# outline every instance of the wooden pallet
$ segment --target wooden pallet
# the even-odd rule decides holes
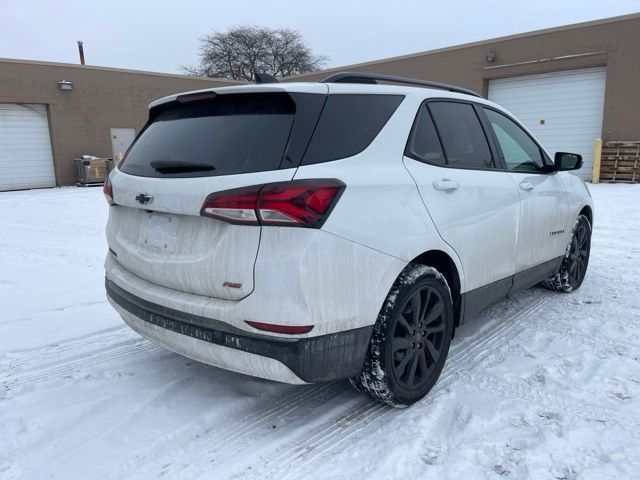
[[[600,175],[600,182],[623,183],[640,183],[640,141],[611,141],[605,143],[602,148]]]

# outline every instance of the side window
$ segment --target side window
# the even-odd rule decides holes
[[[464,103],[452,102],[439,102],[429,102],[428,107],[433,117],[434,122],[440,137],[448,165],[456,167],[479,168],[491,168],[495,167],[488,142],[478,118],[472,105]]]
[[[305,155],[301,164],[305,165],[331,161],[356,155],[368,147],[385,125],[405,97],[400,95],[362,94],[330,94],[327,99],[316,128]]]
[[[520,172],[540,172],[543,168],[545,163],[540,149],[524,130],[514,122],[507,117],[493,110],[484,108],[485,112],[497,138],[505,162],[508,170]]]
[[[406,155],[411,157],[428,163],[440,165],[445,165],[446,163],[443,150],[432,119],[425,105],[421,105],[416,121],[411,133],[409,141],[407,145]]]

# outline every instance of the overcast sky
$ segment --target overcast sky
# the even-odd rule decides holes
[[[265,0],[216,1],[186,0],[163,1],[75,0],[0,0],[0,57],[77,63],[78,59],[76,41],[84,40],[87,64],[173,73],[180,73],[180,65],[197,63],[198,36],[244,23],[299,29],[314,52],[330,57],[326,67],[334,67],[533,30],[631,13],[640,11],[640,0],[485,0],[479,1],[343,0],[305,1]]]

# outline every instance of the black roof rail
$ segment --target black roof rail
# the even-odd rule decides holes
[[[341,72],[332,75],[321,81],[324,83],[349,83],[372,84],[377,84],[377,81],[383,81],[391,83],[398,83],[447,90],[452,92],[461,93],[482,98],[482,96],[471,90],[447,84],[431,81],[398,76],[379,74],[355,72]]]

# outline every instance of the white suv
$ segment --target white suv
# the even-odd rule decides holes
[[[579,287],[587,269],[593,213],[591,198],[583,180],[565,171],[582,167],[581,156],[559,152],[553,162],[532,135],[504,109],[465,89],[431,82],[362,73],[342,73],[318,83],[271,83],[210,89],[166,97],[151,104],[149,120],[104,188],[111,207],[107,229],[106,289],[110,302],[132,329],[178,353],[215,366],[263,378],[299,384],[349,378],[355,387],[390,405],[405,406],[423,397],[437,380],[444,364],[455,329],[486,307],[540,282],[555,290],[570,291]]]

